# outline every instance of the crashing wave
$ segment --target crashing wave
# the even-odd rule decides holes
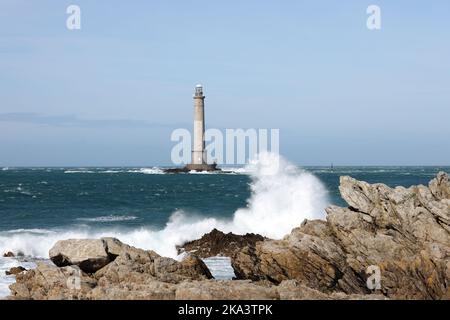
[[[117,237],[122,241],[140,248],[151,249],[164,256],[177,257],[175,246],[200,237],[214,228],[227,232],[242,234],[249,232],[257,233],[272,238],[278,239],[290,232],[292,228],[298,225],[305,219],[312,219],[323,218],[325,208],[328,203],[328,192],[319,179],[312,174],[299,169],[279,156],[272,154],[261,154],[258,159],[246,167],[251,179],[251,195],[247,202],[247,206],[236,211],[232,219],[226,220],[211,218],[197,217],[182,211],[174,212],[164,228],[160,230],[155,230],[145,227],[132,230],[122,230],[118,229],[104,230],[81,228],[77,230],[60,230],[45,234],[29,232],[11,233],[0,232],[0,251],[23,252],[27,255],[44,258],[48,256],[48,251],[56,241],[63,239],[84,238],[96,238],[110,236]],[[124,219],[134,219],[129,216],[88,217],[89,221],[109,222]],[[162,169],[143,169],[137,172],[158,172]]]

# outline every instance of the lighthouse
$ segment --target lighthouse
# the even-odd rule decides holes
[[[203,90],[203,86],[199,84],[195,87],[195,91],[193,96],[194,104],[194,116],[193,137],[192,154],[191,163],[186,166],[186,169],[190,171],[212,171],[219,170],[216,168],[216,164],[208,164],[205,149],[205,104],[204,106],[205,96]]]
[[[191,162],[195,165],[200,165],[207,164],[207,161],[205,153],[205,140],[204,142],[205,130],[204,103],[205,97],[203,93],[203,86],[199,84],[195,87],[195,92],[193,97],[194,101],[194,121],[193,132],[194,136],[193,141],[192,158]]]

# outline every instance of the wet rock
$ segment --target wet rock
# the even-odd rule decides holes
[[[216,256],[222,256],[233,257],[238,251],[246,246],[254,246],[256,242],[266,240],[263,236],[256,234],[250,233],[243,235],[238,235],[231,233],[226,234],[214,228],[211,232],[204,235],[200,239],[188,242],[178,248],[178,253],[187,252],[192,253],[201,258],[206,258]]]
[[[9,271],[5,271],[5,274],[8,275],[16,275],[24,271],[26,271],[26,269],[20,266],[18,267],[12,267]]]
[[[15,257],[14,253],[10,251],[6,252],[3,254],[3,257]]]

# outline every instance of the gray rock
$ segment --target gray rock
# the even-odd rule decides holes
[[[26,269],[21,266],[17,267],[11,267],[9,271],[5,271],[5,274],[8,275],[16,275],[24,271],[26,271]]]
[[[59,241],[49,250],[49,256],[54,264],[60,267],[75,265],[79,266],[82,271],[89,273],[93,273],[105,266],[112,260],[112,257],[108,254],[106,241],[95,239],[72,239]]]
[[[10,286],[12,299],[151,299],[175,299],[176,284],[185,281],[212,279],[212,275],[202,260],[197,257],[190,255],[180,262],[173,259],[160,256],[153,251],[135,248],[122,243],[118,239],[108,238],[97,240],[68,240],[60,242],[51,250],[57,256],[63,256],[66,262],[73,265],[58,267],[52,264],[39,263],[37,268],[18,274],[16,283]],[[102,256],[104,252],[113,259],[102,268],[91,274],[92,266],[86,272],[81,268],[93,263],[98,268],[96,259]],[[99,242],[105,246],[100,247]],[[103,252],[101,248],[105,248]]]
[[[15,257],[14,253],[10,251],[6,252],[3,254],[3,257]]]
[[[376,292],[390,298],[415,299],[450,299],[450,186],[447,174],[439,173],[437,177],[431,181],[428,188],[424,186],[401,187],[391,188],[382,184],[370,184],[347,177],[341,177],[340,192],[349,205],[348,209],[335,206],[327,207],[327,221],[308,221],[281,240],[268,240],[243,248],[231,262],[239,279],[268,280],[276,284],[289,280],[297,280],[300,285],[328,294],[330,298],[339,298],[334,294],[346,294],[345,298],[371,293],[366,284],[367,275],[366,271],[369,266],[378,266],[381,271],[381,289]],[[297,294],[287,293],[286,297],[294,296],[301,297]]]
[[[279,299],[279,295],[275,286],[263,282],[259,283],[253,283],[249,281],[238,281],[222,280],[220,281],[203,281],[183,282],[176,287],[176,299],[181,300],[270,300]]]

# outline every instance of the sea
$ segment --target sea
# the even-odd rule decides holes
[[[48,251],[59,239],[80,238],[96,238],[104,236],[113,236],[128,244],[145,249],[151,249],[163,255],[181,259],[174,246],[200,237],[214,228],[240,234],[254,232],[273,238],[281,238],[305,219],[325,219],[324,208],[331,204],[346,206],[338,191],[339,177],[346,175],[372,183],[384,183],[393,187],[426,184],[440,171],[450,172],[450,167],[425,166],[407,167],[396,166],[370,167],[300,167],[285,160],[278,161],[274,171],[272,158],[244,167],[226,168],[227,173],[164,174],[164,167],[92,167],[82,168],[66,167],[0,168],[0,298],[9,295],[8,285],[15,281],[14,276],[6,276],[5,271],[14,266],[20,265],[31,269],[38,260],[48,260]],[[228,279],[234,275],[228,258],[213,257],[205,261],[217,279]],[[21,256],[14,258],[4,258],[2,253],[10,251]]]

